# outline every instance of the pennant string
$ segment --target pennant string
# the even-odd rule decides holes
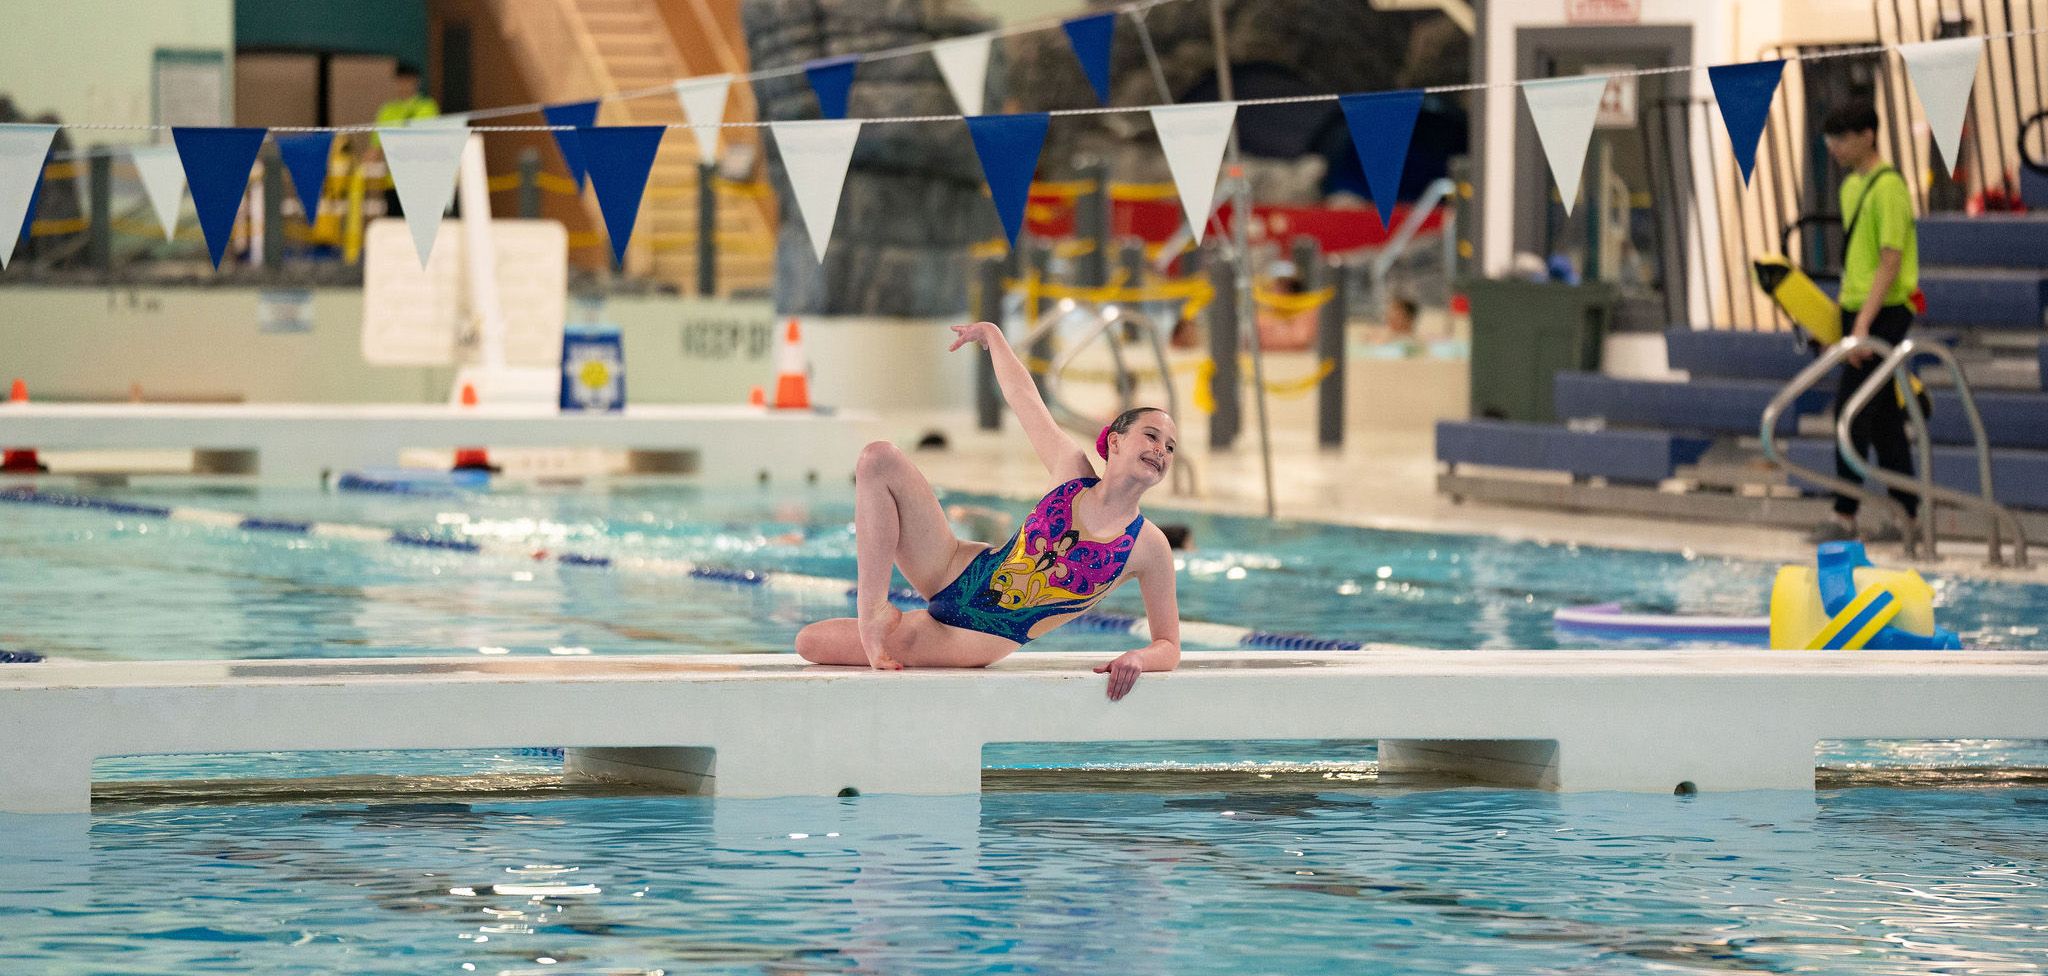
[[[1879,44],[1787,56],[1783,60],[1794,63],[1883,53],[1913,42]],[[1316,94],[1244,99],[1234,102],[1240,107],[1338,101],[1345,94],[1378,94],[1373,92]],[[1527,82],[1555,79],[1519,79],[1501,82],[1479,82],[1423,87],[1424,94],[1446,94],[1515,88]],[[1141,105],[1054,109],[1044,113],[1052,117],[1145,113],[1168,105]],[[1683,65],[1633,69],[1601,73],[1606,77],[1641,77],[1706,71],[1711,65]],[[960,122],[967,116],[956,114],[874,117],[860,120],[872,124]],[[74,130],[131,131],[162,131],[173,127],[164,125],[115,123],[67,123],[61,127]],[[272,126],[271,132],[369,132],[378,127],[368,123],[343,126]],[[574,131],[575,126],[533,125],[469,126],[473,132],[535,132]],[[665,123],[669,129],[722,128],[767,128],[775,123],[760,120],[711,123]],[[2048,27],[1971,35],[1986,41],[2048,35]],[[539,106],[471,113],[470,118],[538,112]],[[114,149],[102,148],[57,155],[57,159],[74,159]],[[674,97],[672,82],[650,92]],[[795,65],[786,70],[776,69],[781,75],[802,73],[804,65]],[[761,75],[733,75],[736,82]],[[1156,4],[1181,0],[1156,0]]]

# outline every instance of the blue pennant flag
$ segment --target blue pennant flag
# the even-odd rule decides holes
[[[559,105],[544,106],[542,111],[547,124],[551,126],[572,126],[582,129],[594,126],[599,106],[597,100]],[[586,161],[579,142],[579,131],[556,129],[551,131],[557,146],[580,192],[586,182]]]
[[[1424,94],[1420,88],[1380,93],[1343,95],[1339,100],[1382,227],[1391,228],[1406,160]]]
[[[855,69],[859,61],[858,55],[848,55],[809,62],[804,67],[819,103],[822,119],[846,119],[849,92]]]
[[[1780,82],[1784,60],[1770,60],[1751,63],[1712,66],[1708,68],[1710,79],[1745,185],[1749,182],[1754,165],[1756,151],[1774,94]]]
[[[622,265],[648,177],[665,130],[663,126],[608,126],[583,128],[578,134],[586,155],[589,179],[596,193],[616,262]]]
[[[1117,16],[1115,10],[1097,14],[1065,20],[1062,25],[1070,44],[1101,104],[1106,105],[1109,101],[1111,45]]]
[[[328,172],[328,163],[334,137],[332,133],[316,133],[285,137],[279,137],[275,140],[282,163],[288,172],[303,208],[306,222],[310,226],[317,220],[319,203]]]
[[[1044,112],[1023,114],[972,116],[966,120],[997,210],[1012,249],[1022,227],[1031,184],[1048,130],[1050,116]]]
[[[214,266],[218,269],[230,240],[233,224],[240,207],[252,168],[267,132],[263,127],[178,127],[173,129],[173,136],[194,205]]]

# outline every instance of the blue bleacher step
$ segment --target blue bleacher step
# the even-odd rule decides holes
[[[1659,431],[1633,430],[1575,431],[1559,425],[1489,420],[1439,422],[1436,429],[1437,459],[1442,462],[1565,472],[1584,477],[1601,477],[1616,481],[1654,484],[1673,476],[1676,467],[1694,463],[1711,445],[1711,439]]]
[[[1919,259],[1923,268],[1947,266],[1966,268],[2039,268],[2048,262],[2048,212],[2032,213],[2000,213],[1971,216],[1956,214],[1935,214],[1924,216],[1917,222]]]
[[[1722,328],[1700,330],[1678,326],[1666,332],[1667,358],[1669,368],[1687,371],[1693,378],[1714,377],[1738,379],[1787,381],[1812,362],[1812,356],[1799,333],[1783,331],[1739,331]],[[1819,385],[1831,388],[1834,383],[1830,380]]]
[[[2007,448],[1992,451],[1992,476],[1996,501],[2011,507],[2048,510],[2048,452]],[[1975,450],[1965,446],[1939,445],[1933,449],[1934,481],[1940,485],[1972,494],[1980,490]],[[1835,445],[1832,440],[1801,439],[1787,442],[1786,454],[1794,463],[1828,473],[1835,471]]]
[[[1987,439],[1994,448],[2018,448],[2048,450],[2048,392],[1996,390],[1981,389],[1973,384],[1973,397],[1986,431]],[[1930,434],[1937,443],[1969,445],[1974,443],[1974,437],[1957,395],[1952,390],[1933,390],[1931,396],[1934,411],[1929,421]]]
[[[2044,309],[2048,309],[2048,267],[2018,268],[1927,267],[1923,262],[1919,283],[1927,302],[1926,324],[1934,326],[2042,330]]]
[[[1611,426],[1667,429],[1678,431],[1752,435],[1758,432],[1764,409],[1783,387],[1782,379],[1696,378],[1688,382],[1626,379],[1594,373],[1560,372],[1553,379],[1553,403],[1556,416],[1565,419],[1599,418]],[[1780,419],[1777,432],[1788,437],[1796,432],[1798,415],[1825,412],[1832,401],[1832,382],[1807,390]]]

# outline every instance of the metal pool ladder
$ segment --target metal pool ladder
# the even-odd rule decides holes
[[[1952,353],[1944,345],[1907,338],[1894,347],[1840,412],[1836,428],[1837,449],[1848,464],[1864,478],[1918,494],[1921,499],[1920,521],[1928,558],[1936,556],[1937,534],[1935,511],[1937,499],[1979,512],[1987,519],[1988,565],[2005,566],[2001,529],[2011,530],[2013,551],[2012,566],[2025,569],[2029,564],[2028,545],[2023,526],[2010,509],[1995,502],[1989,441],[1966,376]],[[1912,390],[1910,362],[1919,355],[1933,356],[1948,370],[1961,407],[1971,427],[1978,469],[1979,494],[1972,494],[1934,484],[1932,477],[1931,437],[1919,398]],[[1898,389],[1916,436],[1916,479],[1871,466],[1852,448],[1851,422],[1888,383]]]
[[[1966,377],[1952,353],[1941,345],[1908,339],[1895,347],[1881,339],[1850,337],[1831,347],[1796,376],[1771,401],[1761,417],[1760,440],[1765,457],[1802,480],[1860,498],[1882,509],[1900,530],[1907,558],[1934,558],[1937,554],[1936,500],[1942,500],[1983,513],[1988,521],[1989,565],[2005,565],[2002,541],[2004,529],[2012,532],[2014,567],[2029,566],[2024,528],[2010,510],[1994,501],[1988,439]],[[1922,501],[1920,518],[1915,520],[1896,499],[1865,484],[1852,483],[1796,464],[1778,450],[1775,429],[1786,408],[1855,350],[1869,348],[1884,357],[1867,381],[1843,404],[1835,430],[1837,451],[1850,468],[1866,479],[1918,495]],[[1940,360],[1950,373],[1960,403],[1971,426],[1978,460],[1980,494],[1972,495],[1932,483],[1932,444],[1923,409],[1910,388],[1908,364],[1916,355],[1928,355]],[[1911,423],[1916,449],[1916,476],[1912,478],[1868,465],[1854,449],[1850,433],[1853,420],[1888,383],[1899,390]]]
[[[1020,345],[1027,350],[1050,338],[1077,308],[1089,307],[1092,320],[1083,336],[1056,357],[1040,375],[1041,393],[1053,415],[1070,430],[1089,439],[1107,422],[1090,416],[1068,405],[1061,392],[1061,377],[1088,345],[1099,339],[1105,340],[1113,362],[1114,384],[1121,410],[1132,408],[1137,372],[1127,365],[1114,328],[1128,326],[1148,339],[1165,396],[1167,413],[1175,417],[1180,416],[1178,393],[1166,347],[1155,321],[1128,303],[1111,303],[1097,306],[1064,298],[1047,311],[1033,326]],[[1189,459],[1180,455],[1171,468],[1174,491],[1192,495],[1198,490],[1196,474]]]

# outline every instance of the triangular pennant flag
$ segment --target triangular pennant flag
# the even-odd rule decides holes
[[[1609,81],[1606,75],[1585,76],[1530,80],[1520,83],[1548,163],[1567,215],[1573,210],[1580,185],[1584,162],[1602,98]]]
[[[1064,20],[1062,25],[1070,44],[1101,104],[1106,105],[1109,99],[1111,49],[1117,11],[1107,12]]]
[[[1982,49],[1982,37],[1971,36],[1900,45],[1897,49],[1908,70],[1934,139],[1951,174],[1958,164],[1962,131]]]
[[[1753,170],[1757,147],[1765,124],[1772,99],[1779,84],[1784,62],[1780,59],[1750,63],[1712,66],[1708,68],[1710,80],[1745,186],[1749,181]]]
[[[412,126],[376,129],[422,268],[426,266],[444,213],[452,199],[463,150],[471,134],[467,129],[441,126]]]
[[[983,33],[939,42],[932,49],[932,55],[961,112],[969,116],[982,114],[985,95],[985,84],[993,34]]]
[[[306,223],[310,225],[317,220],[319,203],[328,172],[329,155],[333,146],[334,136],[331,132],[275,138],[282,163],[289,174],[302,206]]]
[[[555,127],[568,126],[578,129],[594,126],[600,103],[593,101],[581,102],[544,106],[542,112],[547,125]],[[586,164],[575,129],[554,128],[550,132],[580,192],[586,181]]]
[[[678,80],[674,85],[677,96],[698,146],[701,161],[708,163],[716,160],[720,131],[718,127],[724,120],[732,76],[728,74]]]
[[[0,227],[24,228],[31,215],[31,202],[36,193],[58,127],[54,125],[28,124],[0,124]],[[5,268],[17,244],[17,238],[10,238],[0,243],[0,268]]]
[[[859,120],[771,122],[778,154],[787,172],[798,206],[818,259],[822,263],[831,235],[848,166],[861,126]]]
[[[242,202],[253,165],[266,134],[266,129],[259,127],[178,127],[173,129],[173,137],[214,266],[218,269],[230,240],[233,224]]]
[[[1022,227],[1030,187],[1048,130],[1050,116],[1045,113],[972,116],[966,120],[998,213],[1012,249]]]
[[[837,120],[846,118],[849,91],[859,59],[858,55],[848,55],[808,62],[804,67],[819,102],[822,119]]]
[[[1150,113],[1196,243],[1202,242],[1213,203],[1218,174],[1238,105],[1232,102],[1153,107]]]
[[[27,243],[33,235],[33,226],[37,218],[44,181],[42,177],[47,175],[47,170],[54,161],[54,148],[46,154],[30,195],[26,211],[19,230],[18,241]]]
[[[609,126],[584,129],[578,135],[586,154],[589,177],[596,194],[617,265],[622,265],[648,177],[665,130],[663,126]]]
[[[1391,229],[1406,159],[1424,95],[1420,89],[1380,93],[1343,95],[1339,100],[1380,221],[1384,227]]]
[[[168,240],[175,236],[177,221],[185,187],[185,180],[176,149],[170,146],[138,146],[128,150],[132,163],[138,173],[146,195]]]

